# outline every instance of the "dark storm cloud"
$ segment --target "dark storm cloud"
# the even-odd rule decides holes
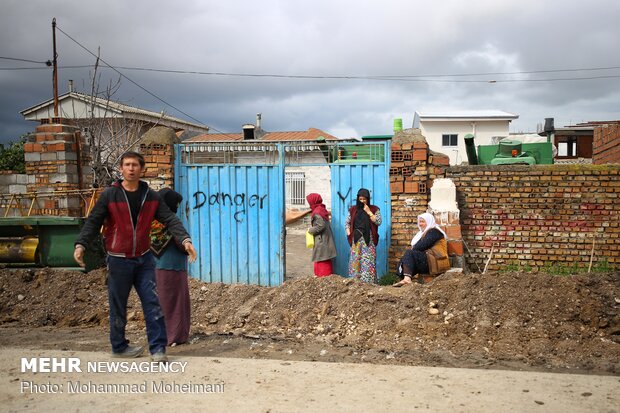
[[[101,57],[111,65],[207,72],[328,76],[425,75],[524,72],[543,70],[620,66],[614,52],[620,32],[617,22],[620,5],[610,0],[579,2],[516,0],[498,2],[489,0],[461,1],[318,1],[308,2],[195,1],[183,2],[109,0],[104,2],[10,0],[3,2],[0,23],[0,55],[42,61],[51,58],[51,19],[56,16],[59,28],[94,53],[100,47]],[[166,102],[162,102],[124,79],[115,99],[133,105],[187,119],[186,114],[221,131],[234,132],[261,112],[267,130],[301,130],[316,126],[340,137],[391,132],[392,118],[401,117],[406,126],[411,125],[415,110],[468,109],[502,109],[521,116],[510,127],[516,131],[533,131],[545,117],[554,116],[558,125],[590,120],[620,119],[620,78],[579,81],[534,82],[539,79],[620,75],[620,70],[514,74],[450,78],[434,76],[434,82],[271,78],[159,73],[121,69],[124,74]],[[22,120],[19,111],[51,98],[51,70],[0,70],[0,141],[12,140],[35,127]],[[60,93],[66,91],[68,79],[74,79],[76,90],[90,90],[89,68],[69,69],[64,66],[93,64],[95,58],[62,33],[58,33]],[[1,68],[34,67],[40,64],[0,60]],[[99,70],[102,85],[118,76],[108,68]],[[445,80],[479,80],[483,83],[446,83]],[[501,82],[511,79],[529,82]]]

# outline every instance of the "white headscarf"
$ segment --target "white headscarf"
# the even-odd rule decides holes
[[[423,236],[426,232],[433,228],[435,228],[442,233],[445,238],[446,236],[445,232],[437,225],[433,215],[429,213],[424,213],[419,215],[416,223],[421,219],[425,221],[427,225],[425,231],[422,231],[418,223],[419,231],[413,238],[411,241],[412,248]]]

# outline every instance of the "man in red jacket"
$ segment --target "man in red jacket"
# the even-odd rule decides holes
[[[86,247],[99,232],[103,224],[104,244],[107,252],[110,335],[113,356],[129,358],[141,356],[143,347],[131,346],[125,336],[125,329],[127,321],[127,304],[130,291],[134,287],[142,303],[152,361],[167,362],[165,348],[167,341],[164,318],[155,289],[155,260],[150,251],[150,240],[149,235],[152,222],[155,218],[165,225],[178,244],[183,246],[189,257],[190,263],[196,260],[196,252],[192,244],[191,239],[180,221],[160,199],[157,193],[149,188],[146,182],[140,180],[145,164],[144,158],[137,152],[127,152],[121,156],[120,167],[123,179],[116,182],[102,193],[84,225],[75,243],[74,258],[79,265],[84,266],[83,258]]]

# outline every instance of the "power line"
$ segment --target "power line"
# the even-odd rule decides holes
[[[33,63],[38,63],[47,65],[48,67],[52,64],[50,60],[44,61],[38,61],[26,59],[10,57],[0,56],[0,59],[9,60],[26,62]]]
[[[444,80],[435,78],[479,76],[496,76],[551,73],[559,73],[608,70],[620,69],[620,66],[586,68],[564,69],[535,70],[531,71],[497,72],[493,72],[450,74],[399,75],[374,75],[368,76],[348,75],[344,76],[324,75],[292,75],[261,73],[214,72],[151,68],[122,66],[108,66],[119,73],[117,69],[163,73],[199,75],[237,77],[270,78],[303,79],[346,80],[362,80],[427,82],[450,83],[490,83],[523,82],[539,82],[606,79],[620,77],[620,75],[613,75],[565,78],[532,79],[474,80]],[[61,66],[61,68],[77,68],[94,67],[94,65],[77,65],[73,66]],[[42,69],[38,68],[0,68],[0,70],[15,70]],[[75,40],[67,35],[71,40]]]
[[[56,24],[56,29],[57,29],[71,40],[90,54],[102,62],[111,69],[117,73],[123,78],[127,80],[142,90],[155,98],[166,105],[172,108],[198,123],[216,131],[221,133],[225,133],[213,128],[212,128],[205,124],[201,121],[190,115],[173,105],[169,103],[154,93],[150,91],[133,80],[108,63],[106,61],[95,54],[60,28]]]

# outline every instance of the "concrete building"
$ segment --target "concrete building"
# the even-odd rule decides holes
[[[474,134],[476,145],[485,145],[492,144],[493,137],[501,136],[505,137],[509,135],[509,125],[511,121],[517,119],[519,115],[497,110],[478,110],[474,111],[415,112],[413,127],[420,129],[421,133],[426,139],[431,150],[449,155],[451,165],[458,165],[467,161],[464,138],[465,134]]]

